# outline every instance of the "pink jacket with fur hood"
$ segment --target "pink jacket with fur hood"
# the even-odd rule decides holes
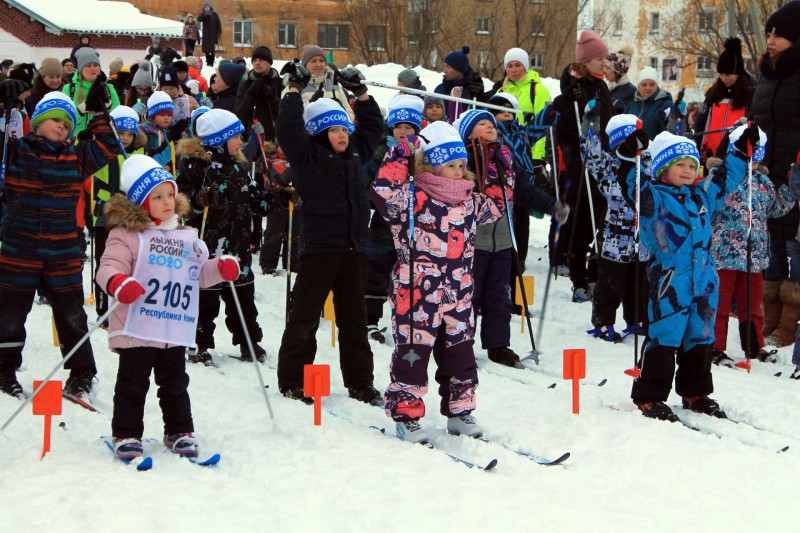
[[[109,281],[119,273],[129,276],[134,272],[140,243],[139,233],[150,227],[150,219],[142,208],[131,203],[124,195],[119,194],[112,197],[104,207],[106,226],[109,230],[106,246],[96,276],[97,284],[107,292]],[[124,304],[117,307],[109,317],[109,347],[113,350],[120,348],[142,347],[167,348],[167,344],[155,341],[150,341],[113,333],[123,330],[129,307]],[[224,281],[218,267],[218,259],[214,258],[207,261],[202,267],[199,281],[201,288],[209,287]],[[189,212],[189,200],[182,194],[177,195],[175,212],[181,216]]]

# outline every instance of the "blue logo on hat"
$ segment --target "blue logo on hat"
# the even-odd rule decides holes
[[[387,124],[390,128],[399,123],[409,123],[421,128],[422,124],[422,115],[417,110],[409,108],[398,108],[389,111],[387,118]]]
[[[424,151],[425,159],[428,163],[435,167],[441,166],[458,159],[467,159],[467,154],[465,146],[462,142],[455,141],[434,146]]]
[[[352,134],[355,129],[352,122],[343,110],[331,110],[315,116],[305,123],[305,127],[309,134],[313,136],[326,129],[337,126],[346,127],[348,134]]]
[[[153,189],[161,183],[168,181],[174,182],[174,178],[171,173],[162,167],[154,167],[147,171],[134,181],[127,192],[127,196],[130,202],[136,205],[141,205]]]
[[[217,132],[206,135],[203,139],[203,145],[210,147],[219,147],[221,146],[230,139],[244,132],[244,128],[240,120],[235,121]]]
[[[609,140],[609,145],[612,150],[636,130],[636,124],[627,124],[613,130],[608,134]]]
[[[699,166],[699,153],[696,146],[693,142],[686,141],[682,141],[674,144],[654,156],[652,161],[653,175],[657,177],[663,171],[665,166],[673,160],[680,158],[693,158]]]
[[[118,131],[130,131],[138,134],[139,126],[138,121],[131,117],[120,117],[113,120]]]

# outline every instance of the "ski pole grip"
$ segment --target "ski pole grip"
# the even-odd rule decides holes
[[[752,158],[753,156],[753,147],[752,143],[748,140],[747,144],[748,158]],[[747,124],[748,129],[752,127],[754,121],[750,120],[749,120]]]
[[[643,128],[643,122],[641,119],[637,119],[636,124],[636,130],[642,130]],[[637,150],[637,156],[640,156],[642,152],[641,150]]]

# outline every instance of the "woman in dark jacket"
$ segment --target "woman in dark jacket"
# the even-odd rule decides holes
[[[213,68],[215,60],[215,47],[221,38],[222,28],[221,22],[217,13],[213,8],[210,2],[204,2],[201,12],[196,21],[202,24],[202,50],[205,55],[207,65]]]
[[[559,185],[566,202],[572,209],[568,222],[562,226],[559,244],[552,259],[557,264],[568,264],[573,285],[573,302],[591,301],[591,287],[596,277],[596,262],[591,261],[591,272],[587,272],[586,253],[594,239],[593,228],[602,218],[606,203],[594,184],[595,180],[585,183],[581,157],[582,143],[575,114],[575,102],[582,121],[589,101],[596,100],[593,135],[599,135],[604,149],[608,151],[608,139],[605,133],[605,127],[612,115],[612,99],[603,74],[608,48],[599,36],[591,30],[586,30],[581,33],[576,46],[576,62],[565,68],[560,79],[562,96],[556,99],[555,105],[561,115],[556,123],[557,139],[567,168]],[[594,225],[592,220],[589,200],[590,194],[595,218]]]
[[[371,157],[381,137],[383,122],[379,106],[367,93],[367,88],[344,69],[340,72],[339,83],[357,96],[354,109],[357,127],[335,99],[321,98],[305,107],[300,93],[308,78],[295,77],[281,101],[276,126],[278,140],[294,173],[293,182],[303,202],[300,256],[301,266],[292,294],[293,301],[279,351],[278,384],[281,393],[290,398],[307,401],[303,394],[303,365],[313,363],[316,351],[315,335],[326,296],[332,291],[339,332],[341,366],[344,383],[352,398],[382,406],[383,398],[373,386],[373,359],[367,336],[365,289],[369,210],[366,179],[361,169]]]
[[[795,0],[786,4],[770,16],[764,26],[767,37],[767,52],[758,59],[760,77],[754,92],[749,115],[767,135],[768,140],[765,157],[761,165],[769,169],[769,176],[776,188],[787,182],[787,174],[800,149],[800,47],[800,1]],[[785,346],[794,343],[800,311],[800,243],[796,239],[800,217],[797,205],[784,217],[767,219],[770,239],[770,263],[764,275],[764,332],[766,344]]]

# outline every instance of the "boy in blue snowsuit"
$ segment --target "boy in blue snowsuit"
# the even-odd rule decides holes
[[[710,254],[713,215],[723,206],[726,195],[737,187],[745,176],[727,172],[727,164],[716,167],[705,181],[698,176],[699,154],[696,145],[689,139],[663,131],[653,141],[647,153],[652,159],[651,168],[654,181],[641,180],[640,189],[640,241],[653,256],[648,267],[649,293],[648,317],[649,321],[648,341],[640,363],[641,374],[634,382],[631,397],[644,416],[673,422],[679,420],[666,403],[674,376],[677,392],[683,399],[683,408],[721,418],[726,418],[724,411],[708,395],[712,393],[711,358],[718,293],[718,280]],[[644,130],[636,130],[618,147],[618,155],[622,161],[618,175],[626,197],[631,203],[635,202],[636,170],[633,162],[637,151],[649,146]],[[737,157],[746,157],[747,147],[758,144],[759,136],[756,126],[751,126],[735,144]]]

